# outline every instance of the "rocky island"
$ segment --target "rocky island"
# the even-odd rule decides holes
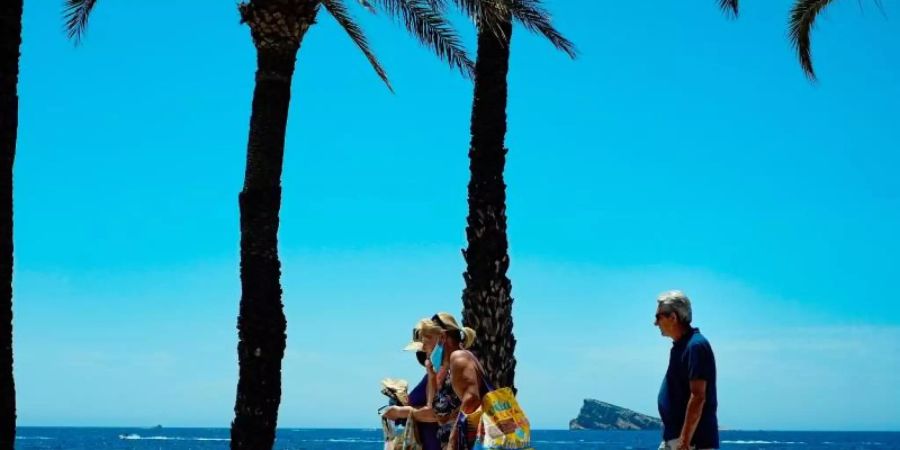
[[[570,421],[569,430],[658,430],[663,427],[660,419],[601,401],[590,399],[586,399],[577,418]]]

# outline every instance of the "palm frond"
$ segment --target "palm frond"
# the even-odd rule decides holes
[[[453,2],[463,14],[472,20],[476,23],[482,18],[484,17],[484,9],[494,9],[492,3],[486,0],[452,0]],[[434,0],[442,4],[447,2],[444,0]],[[488,8],[484,8],[487,4]]]
[[[96,0],[65,0],[63,8],[64,26],[68,38],[74,40],[76,44],[79,43],[85,33],[89,16],[95,5]]]
[[[542,35],[548,39],[556,48],[564,52],[573,59],[578,55],[574,44],[565,37],[557,30],[553,26],[551,22],[550,14],[541,4],[540,0],[508,0],[510,9],[512,16],[516,19],[524,26],[531,31]]]
[[[498,38],[502,40],[506,39],[505,33],[501,25],[509,20],[510,12],[509,14],[508,0],[452,0],[456,5],[468,18],[474,22],[479,29],[486,29],[490,31]],[[448,0],[431,0],[444,3]]]
[[[342,0],[321,0],[326,9],[336,20],[360,49],[369,61],[376,73],[384,82],[390,91],[394,92],[390,82],[385,71],[370,48],[367,40],[362,30],[351,17],[347,9]]]
[[[739,0],[718,0],[719,6],[725,13],[730,15],[737,18],[739,11]]]
[[[408,31],[445,61],[453,67],[458,69],[465,76],[470,77],[474,70],[474,64],[468,56],[460,38],[452,26],[443,15],[443,5],[442,0],[377,0],[389,14],[403,22]]]
[[[434,10],[443,13],[445,12],[447,3],[447,0],[428,0],[428,2]]]
[[[810,35],[814,25],[816,18],[821,11],[833,1],[831,0],[797,0],[791,11],[789,25],[789,37],[792,44],[796,50],[799,61],[807,77],[814,81],[816,77],[812,64]]]
[[[371,14],[376,14],[376,10],[372,5],[369,0],[358,0],[361,6],[368,10]]]

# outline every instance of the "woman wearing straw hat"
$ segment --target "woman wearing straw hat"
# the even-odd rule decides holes
[[[403,418],[412,413],[414,420],[422,422],[439,422],[438,437],[445,450],[469,449],[474,441],[476,429],[481,417],[481,400],[487,389],[483,382],[483,370],[480,363],[474,355],[467,350],[475,342],[476,334],[474,330],[467,327],[461,328],[450,313],[437,313],[430,319],[423,319],[416,327],[420,329],[421,347],[428,355],[425,365],[429,376],[429,392],[430,400],[427,407],[419,408],[396,408],[385,413],[387,418]]]

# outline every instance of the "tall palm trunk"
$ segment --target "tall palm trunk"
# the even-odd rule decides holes
[[[240,5],[242,20],[249,24],[257,53],[257,69],[250,124],[245,182],[239,197],[241,236],[241,275],[242,293],[238,320],[239,340],[238,346],[239,372],[234,420],[231,429],[231,449],[268,450],[273,447],[281,394],[281,365],[286,343],[286,320],[283,309],[277,241],[281,200],[281,180],[286,129],[292,77],[301,40],[317,14],[317,3],[303,0],[262,0]]]
[[[491,381],[496,386],[514,387],[514,374],[516,363],[514,352],[516,342],[513,333],[511,283],[506,275],[509,264],[505,196],[504,169],[507,150],[504,145],[506,130],[507,80],[510,42],[512,27],[508,17],[499,27],[503,37],[498,38],[492,30],[479,27],[471,123],[470,164],[470,181],[468,186],[467,249],[463,252],[467,267],[464,277],[466,286],[463,292],[463,319],[465,324],[475,329],[478,335],[473,351],[479,356]]]
[[[23,0],[4,0],[0,6],[0,449],[14,449],[16,422],[16,409],[15,386],[13,374],[12,326],[13,228],[13,166],[17,141],[18,109],[17,85],[21,39]]]

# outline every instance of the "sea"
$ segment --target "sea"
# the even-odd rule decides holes
[[[229,448],[229,430],[225,428],[77,428],[55,427],[20,427],[17,431],[15,450],[225,450]],[[806,450],[819,449],[835,450],[840,449],[881,450],[900,449],[900,432],[721,431],[720,436],[722,449]],[[659,432],[633,431],[591,431],[535,430],[532,435],[535,450],[616,449],[657,450],[660,439]],[[276,450],[384,450],[382,429],[302,429],[279,429],[276,436]]]

